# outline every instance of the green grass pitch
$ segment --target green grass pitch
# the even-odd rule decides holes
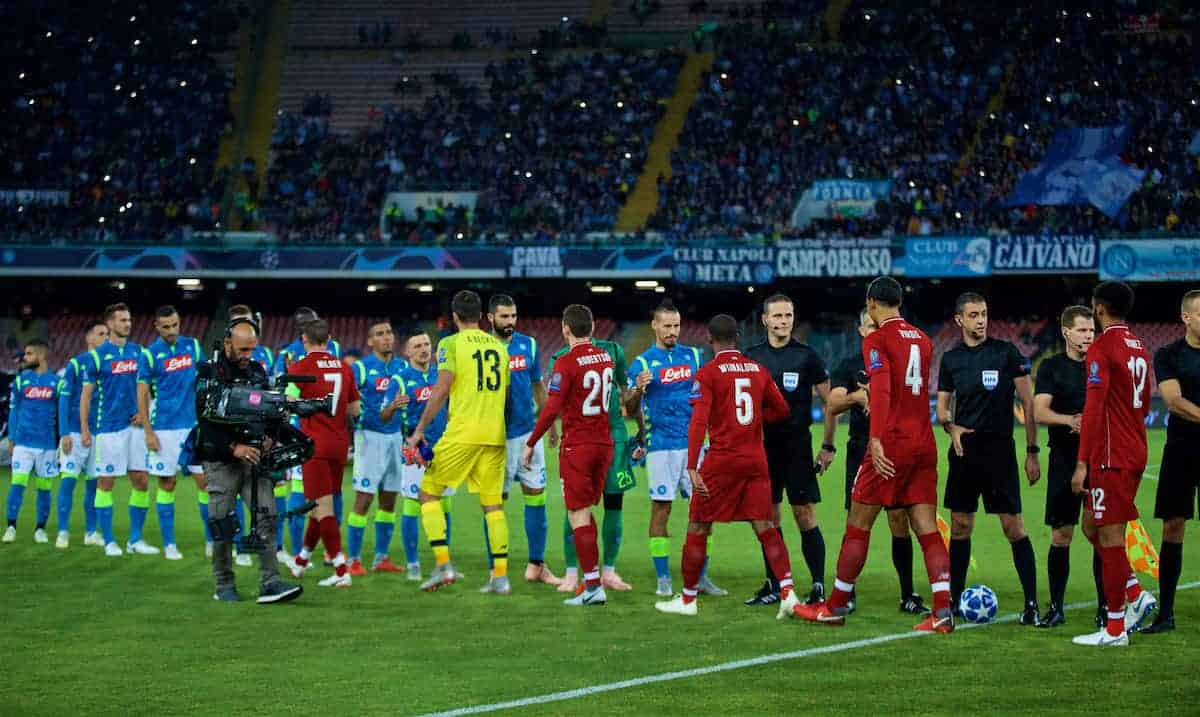
[[[348,590],[320,590],[315,581],[329,571],[320,567],[306,578],[302,599],[285,606],[215,604],[191,482],[181,481],[177,509],[181,563],[150,557],[105,558],[97,548],[82,548],[82,510],[75,506],[72,549],[60,552],[50,545],[32,543],[34,492],[27,493],[17,544],[0,546],[0,602],[4,618],[0,656],[0,715],[198,714],[415,714],[517,699],[649,675],[905,632],[916,620],[897,611],[897,589],[884,520],[875,527],[870,559],[859,584],[859,610],[841,630],[774,620],[774,610],[740,605],[762,580],[758,545],[746,525],[718,526],[709,574],[732,593],[727,599],[703,599],[697,619],[660,615],[653,608],[653,573],[646,542],[648,511],[643,474],[638,488],[628,495],[620,570],[636,590],[612,595],[606,608],[573,611],[560,605],[562,594],[519,580],[526,553],[520,498],[508,503],[515,593],[509,598],[478,595],[486,574],[479,509],[473,497],[458,497],[454,507],[453,554],[468,580],[435,594],[423,594],[399,575],[367,576]],[[1200,662],[1200,590],[1179,593],[1176,633],[1133,638],[1129,650],[1097,651],[1073,646],[1069,638],[1091,628],[1092,607],[1070,611],[1066,627],[1048,631],[1008,624],[876,645],[522,708],[524,715],[603,714],[959,714],[1193,712],[1200,698],[1195,668]],[[978,566],[968,578],[997,590],[1003,615],[1017,611],[1021,594],[998,520],[980,515],[973,547]],[[843,528],[842,453],[823,482],[825,500],[818,511],[828,547],[827,583],[831,583]],[[1037,553],[1040,602],[1046,601],[1045,558],[1050,532],[1043,524],[1044,485],[1024,491],[1026,523]],[[1074,544],[1068,602],[1093,601],[1089,547],[1080,535]],[[560,574],[562,505],[553,455],[551,464],[549,565]],[[809,584],[794,523],[784,526],[799,586]],[[679,503],[672,518],[673,572],[679,588],[678,555],[687,509]],[[116,490],[117,536],[127,537],[127,483]],[[256,593],[257,567],[237,569],[244,599]],[[1138,499],[1145,517],[1151,514],[1156,482],[1145,480]],[[1200,580],[1200,560],[1187,556],[1182,582]],[[1156,471],[1165,435],[1153,431],[1150,474]],[[919,592],[929,595],[919,549],[914,572]],[[146,538],[159,542],[152,508]],[[1157,544],[1162,526],[1148,518],[1147,527]],[[374,530],[368,525],[364,554],[371,555]],[[6,491],[10,476],[0,472],[0,490]],[[391,554],[402,553],[397,531]],[[426,572],[433,560],[424,545]]]

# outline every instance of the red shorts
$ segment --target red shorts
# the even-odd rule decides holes
[[[770,476],[766,470],[756,471],[743,466],[740,470],[734,466],[717,464],[709,454],[699,472],[710,494],[706,497],[694,492],[690,500],[689,521],[702,523],[771,520],[772,500]]]
[[[613,458],[613,446],[609,444],[577,444],[562,447],[560,451],[559,470],[563,488],[565,507],[570,511],[586,509],[598,504],[602,498],[609,468]]]
[[[864,457],[856,476],[851,496],[853,502],[868,505],[878,505],[886,508],[916,505],[937,505],[937,461],[936,452],[921,457],[902,450],[888,451],[884,451],[895,467],[895,476],[889,479],[882,476],[875,469],[869,450]]]
[[[339,461],[317,458],[313,458],[303,464],[302,470],[303,488],[304,497],[309,500],[315,500],[321,497],[334,495],[340,491],[346,461]]]
[[[1101,468],[1097,466],[1090,466],[1088,473],[1088,489],[1086,493],[1086,508],[1092,515],[1095,525],[1100,526],[1126,523],[1138,519],[1139,515],[1135,500],[1136,494],[1142,480],[1141,471],[1117,468]]]

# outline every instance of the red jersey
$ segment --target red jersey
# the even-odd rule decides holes
[[[1093,343],[1086,354],[1086,396],[1080,433],[1079,460],[1100,468],[1118,468],[1141,472],[1146,467],[1147,447],[1145,420],[1150,408],[1150,357],[1143,344],[1124,324],[1115,324],[1108,327]]]
[[[547,389],[548,399],[526,444],[532,447],[549,428],[556,417],[562,416],[562,446],[569,446],[586,444],[613,445],[609,415],[609,402],[614,380],[615,365],[611,355],[589,342],[576,345],[555,361]]]
[[[907,450],[926,449],[936,451],[931,425],[929,401],[932,343],[926,334],[899,316],[884,321],[877,330],[864,339],[862,347],[863,359],[869,379],[869,407],[870,437],[880,439],[888,455],[892,455],[897,444]]]
[[[289,366],[288,374],[311,376],[316,378],[316,382],[296,384],[302,398],[320,398],[333,394],[333,415],[321,412],[301,419],[301,430],[316,442],[314,458],[344,461],[350,446],[350,429],[346,414],[348,403],[360,401],[360,395],[350,366],[326,352],[313,352]]]
[[[726,462],[746,466],[747,471],[758,470],[765,473],[767,467],[763,434],[763,421],[774,423],[790,417],[790,408],[766,368],[735,349],[720,352],[696,373],[690,397],[692,413],[688,430],[688,469],[696,469],[706,432],[710,441],[706,461]]]

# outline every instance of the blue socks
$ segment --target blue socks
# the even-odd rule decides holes
[[[97,487],[97,478],[85,477],[85,494],[83,503],[85,518],[85,532],[90,533],[97,531],[97,518],[95,502]]]
[[[77,478],[73,476],[64,476],[61,480],[57,501],[58,501],[57,512],[57,523],[59,532],[69,532],[70,519],[73,505],[73,493],[77,482]]]
[[[544,492],[539,494],[524,496],[524,525],[528,546],[528,559],[530,563],[539,564],[544,562],[545,549],[548,535],[548,523],[546,509],[546,497]]]
[[[25,485],[14,482],[10,486],[7,498],[6,511],[6,519],[10,524],[14,523],[19,515],[23,501],[24,492],[26,487]]]
[[[160,489],[156,494],[156,511],[164,546],[175,544],[175,496],[173,492],[164,491]]]
[[[52,504],[52,498],[50,489],[43,489],[39,487],[37,491],[36,504],[36,526],[44,529],[50,515]]]
[[[352,511],[348,517],[347,542],[347,557],[352,561],[361,559],[361,551],[364,539],[365,529],[367,518],[365,514],[361,515]]]
[[[381,560],[388,555],[392,538],[394,533],[395,523],[395,516],[394,512],[388,512],[378,511],[375,517],[375,551],[376,561]]]
[[[419,532],[420,520],[419,516],[415,516],[404,514],[401,518],[400,524],[401,528],[402,543],[405,555],[406,563],[413,564],[419,562]]]
[[[333,495],[333,505],[335,520],[339,528],[343,523],[343,497],[340,491]]]
[[[305,516],[297,515],[289,519],[287,525],[291,548],[292,555],[298,555],[303,547],[303,538],[305,526]],[[289,495],[287,501],[287,509],[292,510],[297,508],[305,502],[303,494],[292,491]]]

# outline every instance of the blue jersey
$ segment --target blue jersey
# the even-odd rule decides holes
[[[384,423],[380,415],[391,385],[408,365],[403,359],[393,357],[386,363],[372,353],[355,363],[352,368],[361,398],[361,410],[359,428],[369,431],[386,434],[399,433],[403,426],[399,414],[394,415],[391,421]]]
[[[635,388],[637,375],[645,371],[650,371],[651,380],[644,390],[643,403],[648,451],[669,450],[679,450],[688,448],[687,434],[691,413],[689,398],[696,373],[703,364],[699,348],[677,345],[672,349],[668,350],[654,346],[633,360],[628,374],[629,388]]]
[[[13,445],[43,450],[51,450],[57,446],[56,424],[60,379],[56,374],[49,372],[39,374],[31,370],[25,370],[11,383],[9,431]]]
[[[196,369],[204,360],[199,341],[191,337],[179,336],[172,346],[160,338],[143,350],[139,358],[138,373],[138,383],[148,385],[154,397],[154,405],[151,417],[151,427],[155,430],[174,430],[191,429],[196,423],[195,403]]]
[[[278,376],[287,373],[288,367],[292,364],[304,358],[307,354],[304,348],[302,341],[298,338],[278,351],[274,359],[274,369],[271,375]],[[340,344],[336,340],[330,339],[327,344],[327,352],[336,358],[342,358],[342,350]]]
[[[120,431],[129,426],[137,413],[137,403],[136,390],[139,358],[141,354],[141,347],[131,341],[119,348],[109,340],[90,353],[84,383],[96,386],[90,408],[91,427],[98,433],[110,433]]]
[[[427,370],[423,372],[412,366],[408,366],[393,379],[384,400],[385,404],[394,400],[401,389],[411,398],[409,404],[401,409],[401,417],[406,433],[411,433],[418,423],[433,392],[433,388],[437,381],[437,366],[432,362]],[[425,429],[425,440],[429,446],[433,447],[445,431],[448,421],[448,411],[449,401]]]
[[[63,369],[59,391],[58,408],[59,430],[62,435],[80,432],[80,425],[79,400],[82,386],[85,378],[87,362],[90,361],[90,353],[85,352],[71,359]]]
[[[508,346],[510,378],[509,395],[506,407],[506,439],[512,439],[531,433],[535,425],[537,417],[532,391],[534,383],[541,383],[540,355],[536,339],[514,331]]]
[[[273,376],[275,365],[275,355],[270,348],[260,344],[256,346],[252,354],[252,359],[260,364],[266,372],[268,376]]]

